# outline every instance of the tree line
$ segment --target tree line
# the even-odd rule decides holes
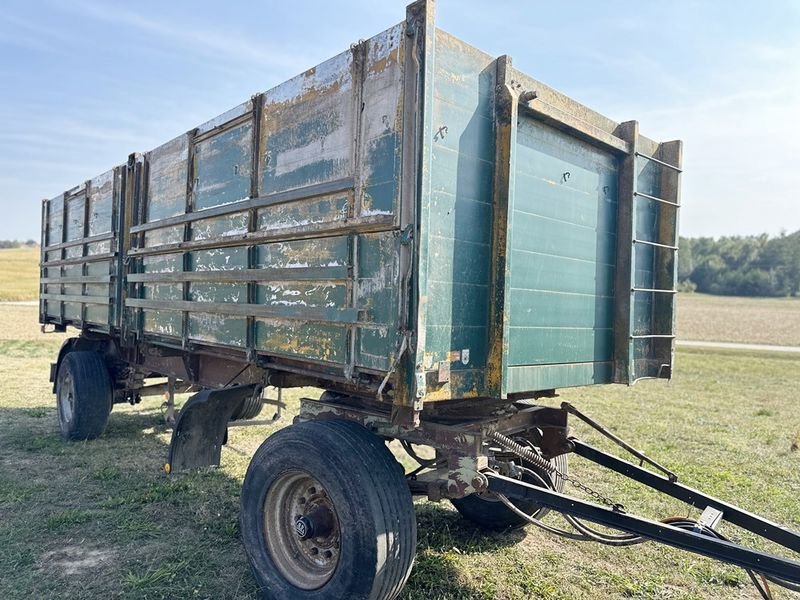
[[[681,238],[678,263],[679,288],[685,291],[695,290],[703,293],[745,296],[800,296],[800,229],[794,233],[771,237],[766,234],[750,236],[736,236],[715,238]]]
[[[30,247],[36,246],[39,244],[35,241],[31,239],[24,242],[16,240],[0,240],[0,249],[17,248],[25,246]]]

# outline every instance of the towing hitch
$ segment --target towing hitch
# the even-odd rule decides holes
[[[563,403],[562,410],[576,416],[638,458],[661,471],[662,475],[598,449],[571,436],[572,453],[703,511],[699,519],[672,517],[657,521],[627,513],[623,506],[615,503],[592,489],[557,471],[546,459],[529,448],[520,446],[501,434],[495,433],[491,439],[506,450],[548,472],[549,478],[524,467],[515,467],[531,476],[537,483],[533,484],[489,470],[486,474],[488,481],[488,491],[495,494],[508,508],[534,524],[571,539],[596,541],[610,545],[623,546],[649,541],[662,543],[744,568],[763,598],[772,598],[768,582],[800,592],[800,561],[749,548],[727,539],[717,531],[720,521],[724,520],[800,555],[800,533],[680,483],[676,474],[649,458],[569,404]],[[561,513],[575,532],[555,528],[519,511],[510,500],[533,502]],[[551,480],[560,477],[589,493],[598,503],[576,498],[554,490]],[[582,519],[623,532],[612,534],[594,529],[580,520]]]

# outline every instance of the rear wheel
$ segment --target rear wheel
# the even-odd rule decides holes
[[[112,406],[113,394],[111,379],[102,355],[92,351],[75,351],[65,355],[58,369],[56,388],[57,404],[60,430],[63,437],[70,440],[84,440],[98,438],[105,429]]]
[[[464,518],[485,529],[497,531],[522,528],[530,522],[515,513],[495,496],[488,492],[477,494],[473,494],[451,501],[454,506]],[[524,513],[535,518],[541,518],[547,513],[547,509],[535,503],[516,500],[511,500],[513,504]],[[565,481],[556,475],[552,475],[522,460],[522,465],[536,472],[539,477],[552,483],[552,488],[559,492],[563,491]],[[549,462],[562,473],[567,475],[567,455],[560,455]],[[523,475],[522,480],[533,485],[541,485],[541,481],[534,477],[527,475]]]
[[[352,422],[333,420],[302,423],[282,430],[269,437],[255,454],[247,472],[241,494],[241,528],[243,543],[263,598],[308,599],[344,598],[370,600],[391,600],[399,594],[411,570],[416,546],[416,521],[411,495],[400,467],[382,440],[360,425]]]

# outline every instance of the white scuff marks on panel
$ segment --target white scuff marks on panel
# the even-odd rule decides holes
[[[403,32],[403,24],[400,23],[376,35],[369,40],[368,61],[371,66],[381,61],[393,52],[398,51]],[[378,69],[377,73],[382,72]]]
[[[361,217],[381,216],[386,215],[392,215],[393,211],[389,210],[389,211],[377,209],[361,209]]]
[[[307,219],[299,219],[288,216],[284,216],[279,220],[272,221],[260,229],[268,231],[286,228],[304,227],[314,222],[314,221]]]
[[[364,300],[390,286],[393,278],[393,264],[382,263],[380,269],[375,277],[359,280],[358,289],[358,300]]]
[[[346,51],[270,90],[265,93],[265,105],[290,102],[306,94],[313,89],[320,89],[328,87],[338,82],[341,90],[348,90],[352,88],[351,66],[352,56],[351,51]]]
[[[289,262],[285,263],[284,267],[287,268],[306,268],[310,267],[308,262],[293,261],[294,262]]]
[[[200,134],[209,131],[226,123],[248,112],[252,109],[251,103],[249,100],[211,119],[197,127],[197,133]]]
[[[382,135],[389,133],[395,129],[399,111],[400,97],[400,86],[390,86],[373,91],[366,100],[363,139],[370,141]]]
[[[95,177],[91,181],[92,193],[94,194],[99,187],[102,191],[107,193],[111,189],[105,190],[101,189],[113,183],[113,170],[110,170]]]
[[[307,145],[280,151],[275,157],[275,165],[274,176],[279,176],[290,173],[303,165],[329,160],[336,160],[346,164],[350,158],[352,138],[351,123],[347,118],[338,120],[336,129],[311,141]],[[337,118],[330,114],[331,121]]]

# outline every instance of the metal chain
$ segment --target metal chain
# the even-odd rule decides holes
[[[606,505],[616,512],[626,512],[623,505],[615,502],[587,485],[568,475],[563,473],[555,467],[552,463],[530,448],[525,447],[506,436],[496,431],[491,433],[490,438],[510,452],[517,455],[521,459],[526,460],[544,470],[559,477],[566,482],[581,490],[600,503]]]
[[[582,491],[600,503],[609,506],[614,512],[626,513],[624,505],[616,502],[585,484],[575,479],[563,474],[556,470],[557,475],[562,478],[567,482],[568,482],[576,488]]]

